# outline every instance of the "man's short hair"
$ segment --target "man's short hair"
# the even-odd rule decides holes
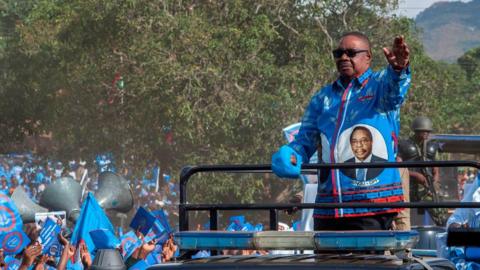
[[[341,40],[347,36],[353,36],[358,38],[362,40],[367,44],[369,49],[371,48],[371,44],[369,39],[364,33],[356,31],[353,31],[345,33],[340,37],[340,41]]]
[[[358,126],[356,127],[355,127],[350,135],[350,141],[352,141],[353,135],[357,130],[363,130],[367,133],[367,137],[368,136],[370,141],[373,141],[373,137],[371,131],[367,128],[363,126]]]

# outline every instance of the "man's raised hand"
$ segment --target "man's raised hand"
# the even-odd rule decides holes
[[[395,71],[400,71],[405,68],[406,68],[409,63],[409,56],[410,52],[408,46],[405,41],[403,35],[395,37],[392,48],[391,50],[385,47],[383,49],[386,58],[389,63]]]

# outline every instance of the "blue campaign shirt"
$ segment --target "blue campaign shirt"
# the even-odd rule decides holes
[[[399,111],[410,85],[410,68],[405,69],[398,73],[389,66],[378,72],[374,72],[370,69],[354,80],[345,88],[339,80],[323,88],[313,96],[304,114],[299,132],[293,141],[289,145],[299,153],[304,161],[308,161],[317,149],[318,145],[322,146],[319,155],[320,162],[329,163],[355,162],[356,158],[350,138],[354,130],[361,129],[367,130],[370,134],[371,140],[371,162],[395,161],[397,149],[397,140],[400,127]],[[319,180],[316,202],[392,202],[403,201],[403,195],[398,169],[377,169],[369,168],[366,174],[366,179],[358,179],[354,169],[330,170],[328,178]],[[314,216],[318,218],[325,218],[370,215],[391,212],[398,212],[400,209],[315,209]]]

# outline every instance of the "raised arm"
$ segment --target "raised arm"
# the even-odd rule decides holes
[[[396,36],[391,49],[384,47],[383,51],[389,64],[385,72],[381,72],[381,79],[383,86],[382,100],[381,105],[386,110],[394,110],[399,108],[403,104],[405,96],[410,86],[411,77],[410,76],[409,59],[410,53],[409,48],[403,36]]]

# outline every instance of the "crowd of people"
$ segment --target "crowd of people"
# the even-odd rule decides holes
[[[178,211],[176,205],[178,202],[178,185],[173,177],[169,174],[161,173],[160,168],[152,163],[146,166],[142,175],[136,176],[129,167],[124,164],[118,170],[115,165],[111,154],[99,154],[95,160],[89,162],[82,160],[73,160],[66,163],[35,156],[28,153],[26,154],[10,154],[0,155],[0,193],[10,196],[17,187],[21,186],[33,201],[38,203],[46,186],[61,177],[72,177],[80,183],[85,191],[91,191],[94,193],[98,187],[98,174],[104,171],[110,171],[115,172],[128,180],[133,190],[134,202],[134,210],[141,206],[151,210],[164,209],[168,215],[178,216]]]
[[[166,224],[162,228],[170,227],[175,228],[178,219],[172,217],[177,215],[178,186],[169,174],[160,174],[159,166],[148,165],[141,177],[136,177],[127,166],[123,165],[118,171],[114,165],[113,158],[110,154],[99,154],[92,163],[81,160],[70,161],[66,163],[38,157],[28,153],[26,154],[10,154],[0,155],[0,203],[4,204],[11,201],[10,197],[18,187],[22,187],[33,202],[39,203],[41,197],[48,185],[63,177],[70,177],[76,180],[82,188],[83,194],[95,193],[99,187],[98,182],[98,175],[105,171],[115,172],[128,180],[130,185],[133,189],[134,203],[133,210],[144,208],[148,211],[159,210],[166,216]],[[0,249],[0,269],[4,270],[31,269],[88,269],[92,264],[92,255],[95,250],[88,250],[84,242],[75,245],[70,243],[76,222],[70,223],[58,235],[58,242],[62,245],[58,248],[62,252],[52,254],[43,247],[39,235],[46,224],[26,223],[18,230],[18,235],[25,233],[30,244],[19,248],[18,252],[11,252],[5,245],[8,233],[2,229],[6,222],[14,222],[13,218],[5,216],[8,211],[1,214],[2,228],[0,236],[3,240]],[[170,260],[177,249],[172,237],[159,242],[154,236],[148,236],[135,229],[137,247],[127,256],[123,256],[127,267],[137,264],[147,265]],[[113,224],[114,232],[121,238],[125,229],[129,231],[128,224]],[[116,247],[124,255],[121,249],[125,246],[124,242]],[[74,255],[79,257],[75,264],[70,260]],[[127,218],[131,219],[135,211],[129,211]],[[105,215],[108,223],[116,221]],[[20,244],[26,240],[19,237]],[[175,231],[169,228],[170,233]]]

